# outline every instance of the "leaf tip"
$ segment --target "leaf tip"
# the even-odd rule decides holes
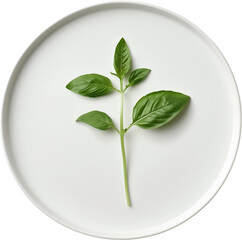
[[[71,88],[70,83],[69,83],[65,86],[69,91]]]
[[[79,122],[83,121],[81,120],[81,116],[80,116],[74,121]]]
[[[127,44],[125,39],[126,38],[122,37],[119,42],[119,43],[127,45],[125,44]]]
[[[187,101],[190,101],[191,99],[192,98],[188,95],[184,94],[184,95],[187,99]]]
[[[149,75],[151,71],[151,69],[145,68],[146,72],[146,78],[147,76],[148,75]]]
[[[188,105],[191,99],[191,97],[185,94],[182,94],[183,96],[184,101],[183,99],[184,102],[184,106]]]

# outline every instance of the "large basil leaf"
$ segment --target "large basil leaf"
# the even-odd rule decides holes
[[[181,93],[177,92],[169,91],[160,91],[156,92],[153,92],[141,98],[136,104],[133,109],[133,121],[132,125],[136,125],[142,128],[148,129],[157,128],[167,123],[171,120],[189,103],[190,97]]]
[[[152,70],[144,68],[139,68],[141,69],[137,69],[133,71],[130,75],[129,80],[128,78],[129,83],[129,87],[131,85],[135,85],[139,83],[140,82],[145,79],[150,72]]]
[[[80,116],[76,121],[79,122],[83,122],[92,126],[95,128],[102,130],[106,130],[114,127],[112,120],[106,113],[98,111],[93,111],[89,112]]]
[[[123,78],[125,74],[129,71],[131,64],[131,57],[129,49],[124,38],[122,38],[117,45],[115,50],[114,61],[114,67],[118,77],[121,78]]]
[[[102,96],[107,94],[113,90],[113,87],[111,81],[107,77],[97,74],[88,74],[77,77],[66,85],[66,88],[70,90],[75,93],[85,96],[92,97],[97,97]]]

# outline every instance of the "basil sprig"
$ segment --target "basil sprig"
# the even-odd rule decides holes
[[[178,92],[162,90],[150,93],[142,97],[135,105],[133,109],[133,120],[127,129],[123,127],[123,114],[124,92],[130,87],[140,83],[148,76],[151,70],[146,68],[139,68],[129,73],[131,69],[131,54],[126,42],[123,37],[116,46],[114,57],[114,65],[115,73],[110,73],[120,79],[120,90],[114,88],[110,79],[101,75],[92,73],[79,76],[67,84],[66,88],[79,95],[90,97],[99,97],[108,94],[113,91],[119,92],[121,97],[120,118],[120,123],[119,130],[114,124],[111,118],[105,113],[97,110],[86,113],[78,117],[76,121],[85,123],[95,128],[102,130],[114,129],[120,135],[120,139],[123,163],[124,179],[125,190],[127,205],[131,206],[130,196],[129,192],[127,172],[126,161],[126,156],[124,142],[124,136],[132,126],[137,126],[144,129],[153,129],[161,127],[169,122],[179,114],[189,102],[190,97],[184,94]],[[124,80],[128,81],[124,87]]]

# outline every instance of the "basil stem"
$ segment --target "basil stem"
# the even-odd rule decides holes
[[[125,131],[123,127],[123,111],[124,95],[123,82],[123,78],[120,78],[120,86],[121,100],[120,117],[120,130],[119,130],[121,146],[123,162],[123,168],[124,180],[125,190],[127,205],[130,206],[131,206],[130,198],[129,193],[128,178],[127,173],[126,156],[124,143],[124,139]]]

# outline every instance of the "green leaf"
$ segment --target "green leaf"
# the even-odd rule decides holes
[[[130,75],[129,80],[128,78],[129,83],[129,87],[131,85],[135,85],[139,83],[140,82],[145,79],[150,72],[152,70],[144,68],[139,68],[141,69],[137,69],[133,71]]]
[[[131,66],[131,57],[129,49],[124,38],[122,38],[117,45],[115,50],[114,61],[114,67],[117,74],[119,78],[123,78],[125,75],[129,70]]]
[[[106,113],[99,111],[93,111],[89,112],[80,116],[76,121],[79,122],[83,122],[92,126],[95,128],[102,130],[106,130],[110,128],[114,128],[114,126],[112,120]]]
[[[97,74],[88,74],[77,77],[66,85],[66,88],[70,90],[75,93],[85,96],[92,97],[97,97],[105,95],[109,93],[114,89],[110,80],[110,79],[104,76]]]
[[[133,121],[132,125],[136,125],[142,128],[149,129],[157,128],[162,126],[170,121],[189,103],[190,97],[181,93],[177,92],[169,91],[160,91],[156,92],[153,92],[141,98],[136,104],[133,109]]]

